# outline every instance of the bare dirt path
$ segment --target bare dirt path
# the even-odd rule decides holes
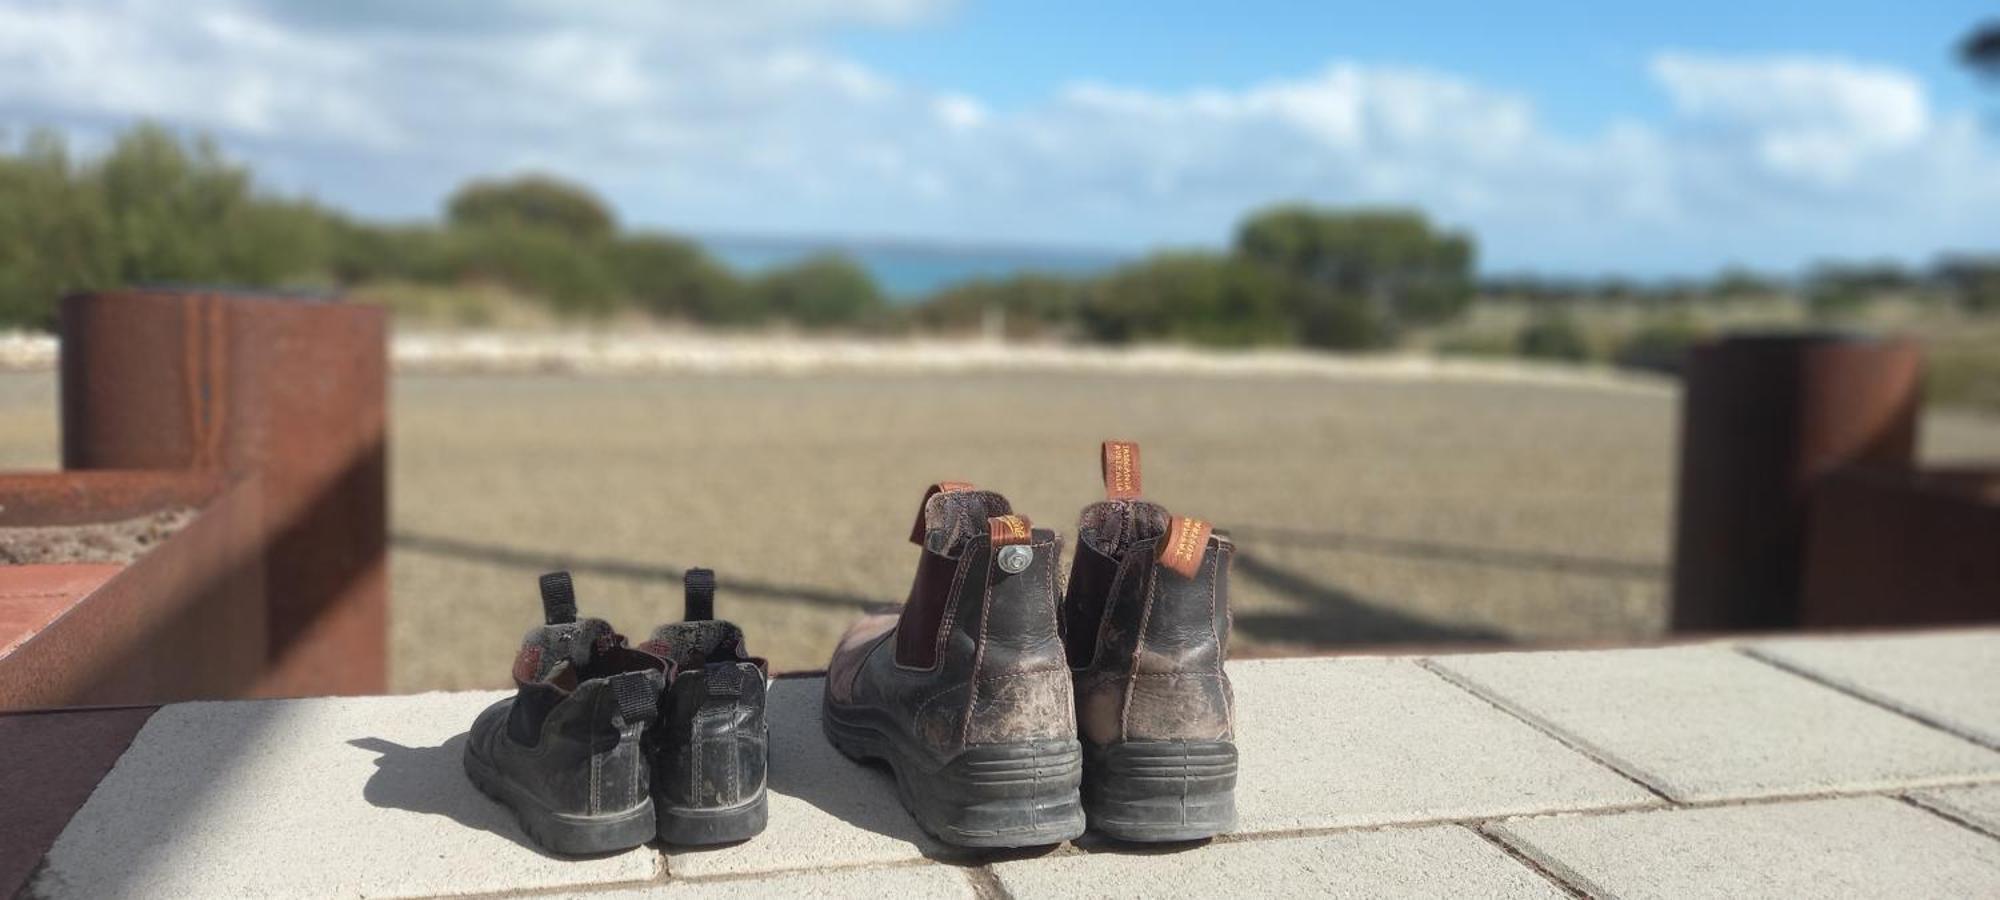
[[[1677,405],[1672,393],[1535,385],[1313,378],[1011,373],[939,375],[398,376],[393,393],[394,685],[399,691],[498,685],[520,634],[536,617],[532,575],[550,565],[573,567],[586,608],[635,632],[678,614],[679,570],[697,564],[719,570],[723,608],[781,668],[817,668],[838,632],[865,604],[900,601],[916,551],[903,542],[922,487],[939,479],[966,479],[1004,491],[1035,521],[1071,532],[1078,507],[1097,496],[1096,441],[1114,435],[1143,443],[1147,493],[1176,509],[1210,518],[1240,538],[1235,600],[1238,646],[1249,653],[1341,644],[1627,639],[1656,634],[1662,619]],[[0,467],[50,467],[56,460],[53,374],[0,374]],[[1927,459],[2000,458],[2000,421],[1943,415],[1926,422]]]

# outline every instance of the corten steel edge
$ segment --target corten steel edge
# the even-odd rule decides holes
[[[144,290],[70,296],[61,307],[62,454],[65,468],[175,470],[257,477],[266,663],[254,693],[266,696],[381,693],[386,690],[387,601],[386,316],[380,308],[337,302],[221,292]]]
[[[1825,334],[1749,335],[1727,337],[1698,345],[1691,352],[1685,374],[1672,587],[1672,628],[1678,633],[1792,628],[1802,624],[1801,598],[1811,497],[1830,474],[1840,471],[1908,472],[1912,469],[1922,376],[1922,353],[1912,341]]]
[[[1953,468],[1912,472],[1848,471],[1829,476],[1812,497],[1801,614],[1804,628],[1966,624],[2000,620],[2000,469]]]
[[[0,567],[0,710],[243,696],[261,673],[267,657],[259,495],[256,477],[234,478],[213,473],[107,472],[0,473],[0,526],[53,526],[123,520],[173,508],[195,508],[194,519],[130,564],[58,564]]]

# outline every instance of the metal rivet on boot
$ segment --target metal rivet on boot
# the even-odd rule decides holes
[[[1025,570],[1030,564],[1034,557],[1034,552],[1031,547],[1024,545],[1011,545],[1000,548],[997,558],[997,564],[1001,570],[1010,574],[1017,574]]]

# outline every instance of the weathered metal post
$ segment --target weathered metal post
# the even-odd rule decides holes
[[[1671,628],[1678,632],[1786,628],[1801,624],[1800,600],[1810,494],[1816,482],[1832,472],[1855,467],[1907,470],[1912,466],[1921,387],[1922,355],[1913,341],[1824,334],[1732,336],[1697,346],[1691,353],[1685,375],[1672,592]]]
[[[213,292],[144,290],[73,296],[62,304],[61,410],[64,466],[73,469],[185,469],[260,474],[269,661],[257,693],[273,696],[385,692],[387,685],[386,319],[380,308],[314,300]]]

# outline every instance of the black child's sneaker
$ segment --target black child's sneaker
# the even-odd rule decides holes
[[[570,574],[559,572],[541,576],[541,589],[546,625],[528,632],[512,670],[518,693],[480,713],[468,734],[463,765],[477,788],[515,811],[526,833],[543,848],[562,854],[591,854],[623,850],[646,843],[655,834],[654,807],[648,790],[650,765],[641,745],[647,728],[658,718],[659,699],[670,670],[660,658],[625,646],[625,639],[602,619],[578,619]]]
[[[698,568],[685,572],[685,622],[661,625],[641,648],[665,660],[673,674],[658,723],[648,735],[658,836],[664,843],[703,845],[741,841],[761,833],[767,821],[768,727],[765,719],[767,663],[748,654],[740,627],[714,617],[715,576],[711,570]]]

